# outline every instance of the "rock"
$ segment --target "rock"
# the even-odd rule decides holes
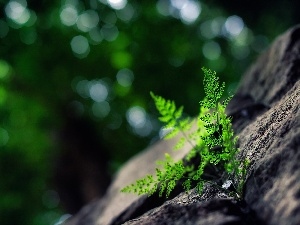
[[[141,153],[128,162],[118,173],[104,198],[86,206],[76,215],[66,222],[67,225],[108,225],[125,223],[126,225],[145,224],[180,224],[184,225],[195,224],[235,225],[240,224],[295,225],[300,224],[300,74],[300,26],[296,26],[275,40],[271,47],[253,64],[243,77],[236,94],[228,106],[228,114],[233,115],[233,126],[239,138],[239,146],[241,150],[241,155],[246,156],[251,160],[244,192],[244,202],[239,202],[212,186],[206,185],[203,193],[199,195],[194,189],[187,193],[177,190],[167,201],[155,195],[149,197],[124,194],[119,192],[122,187],[149,173],[154,171],[155,161],[162,158],[166,149],[171,150],[175,141],[164,141],[160,142]],[[189,149],[186,145],[183,151],[172,152],[174,158],[181,159]]]
[[[240,225],[247,221],[253,224],[260,224],[259,221],[249,220],[251,219],[246,217],[250,214],[247,209],[238,204],[234,199],[219,189],[210,185],[206,185],[201,196],[194,188],[187,193],[183,192],[171,200],[165,202],[162,206],[152,209],[141,216],[137,218],[124,223],[124,225],[150,225],[154,224],[159,225],[167,224],[190,225],[229,225]]]
[[[173,147],[180,137],[174,139],[166,141],[165,140],[158,143],[145,150],[134,157],[125,164],[115,177],[106,194],[103,198],[86,206],[75,216],[71,220],[67,222],[67,225],[74,225],[97,224],[101,225],[112,224],[121,224],[144,213],[153,208],[163,203],[164,199],[154,195],[149,198],[146,196],[137,196],[133,194],[126,194],[119,192],[123,187],[148,174],[154,174],[156,166],[156,161],[164,158],[164,154],[168,152],[176,161],[184,157],[190,149],[187,145],[180,151],[172,151]]]
[[[248,95],[257,102],[270,108],[257,117],[253,122],[248,124],[239,134],[239,141],[242,154],[246,155],[251,161],[248,181],[245,188],[245,200],[250,207],[256,212],[258,217],[267,224],[278,224],[293,225],[300,224],[300,27],[297,26],[278,38],[271,48],[263,55],[258,60],[250,69],[242,80],[237,97]]]

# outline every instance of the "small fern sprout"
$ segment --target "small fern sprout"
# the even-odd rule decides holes
[[[154,176],[148,175],[132,184],[125,187],[120,191],[124,192],[130,192],[138,194],[146,194],[150,195],[156,192],[161,196],[165,193],[165,197],[169,197],[172,191],[178,183],[181,183],[185,191],[191,190],[194,184],[197,190],[201,193],[206,182],[217,186],[227,191],[228,188],[232,183],[236,192],[232,194],[238,199],[241,198],[249,164],[248,159],[238,159],[239,149],[236,147],[237,143],[237,139],[234,135],[231,122],[231,118],[226,115],[225,109],[232,96],[228,96],[222,103],[221,99],[223,95],[225,87],[225,83],[220,83],[215,71],[203,68],[204,76],[203,82],[204,88],[205,98],[200,101],[200,111],[197,120],[197,130],[190,131],[194,122],[192,119],[183,117],[183,106],[177,108],[174,101],[167,100],[150,92],[152,98],[160,115],[159,120],[165,124],[164,127],[171,130],[165,137],[166,140],[174,137],[181,132],[182,136],[174,147],[175,150],[179,150],[188,142],[191,147],[190,152],[186,155],[185,159],[175,162],[169,154],[165,154],[165,159],[157,162],[158,167]],[[199,157],[196,164],[192,164],[192,159]],[[206,174],[213,171],[218,174]],[[219,184],[221,179],[224,184]]]

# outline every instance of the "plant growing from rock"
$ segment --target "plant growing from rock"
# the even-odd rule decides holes
[[[201,194],[205,183],[210,183],[219,187],[233,194],[234,197],[238,199],[242,198],[242,193],[249,161],[245,159],[238,159],[239,149],[236,147],[237,139],[234,135],[231,123],[231,118],[226,115],[225,109],[232,95],[223,101],[221,101],[225,86],[225,83],[220,84],[219,79],[214,72],[203,67],[204,77],[203,83],[204,85],[205,98],[200,103],[200,111],[197,118],[197,128],[193,130],[194,119],[183,117],[183,106],[177,108],[174,101],[167,100],[152,93],[150,93],[160,114],[159,120],[165,124],[164,128],[171,131],[163,138],[168,139],[175,137],[179,133],[183,134],[173,149],[178,150],[188,142],[192,148],[183,160],[175,162],[169,154],[166,154],[164,160],[158,161],[155,175],[148,175],[132,184],[125,187],[121,190],[122,192],[135,193],[139,195],[146,194],[150,195],[158,191],[160,197],[164,194],[167,198],[178,183],[187,191],[195,186]],[[233,187],[230,191],[231,185]]]

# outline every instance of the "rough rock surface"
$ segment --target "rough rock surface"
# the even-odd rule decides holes
[[[165,202],[162,206],[152,209],[141,216],[124,223],[124,225],[150,225],[154,224],[161,225],[167,224],[184,225],[233,225],[254,224],[259,225],[260,221],[256,220],[255,217],[248,207],[242,204],[238,204],[234,199],[218,189],[210,185],[206,185],[201,196],[194,188],[187,193],[183,192],[171,200]]]
[[[278,224],[293,225],[300,224],[300,28],[299,26],[292,29],[277,39],[273,45],[250,69],[245,75],[243,79],[236,97],[248,95],[252,98],[254,102],[266,106],[261,115],[251,122],[239,133],[240,150],[251,159],[251,166],[249,170],[250,175],[245,188],[245,200],[250,207],[257,212],[258,217],[267,224]]]
[[[124,224],[128,225],[143,224],[179,224],[183,225],[198,224],[222,225],[253,224],[282,225],[300,225],[300,219],[300,26],[296,26],[277,38],[273,44],[250,68],[243,78],[236,94],[228,106],[228,113],[233,116],[233,124],[239,139],[239,145],[242,155],[247,156],[251,161],[244,193],[244,203],[237,202],[225,193],[223,193],[208,184],[201,196],[194,189],[187,193],[178,191],[166,201],[154,195],[150,197],[130,195],[119,193],[120,188],[153,171],[156,159],[161,159],[166,149],[171,150],[174,142],[161,142],[146,150],[128,162],[115,178],[105,197],[84,207],[79,213],[66,222],[67,225],[101,225]],[[177,160],[185,155],[187,147],[182,151],[172,153]]]
[[[164,199],[158,197],[154,195],[148,199],[146,196],[138,196],[131,194],[120,193],[120,191],[124,186],[134,182],[135,180],[145,176],[147,174],[152,174],[155,172],[156,162],[159,159],[163,159],[166,152],[167,152],[176,160],[182,159],[189,150],[188,146],[184,147],[181,151],[171,151],[176,142],[176,138],[175,140],[162,141],[150,147],[134,157],[125,164],[114,179],[106,194],[103,198],[84,207],[77,215],[67,222],[68,225],[88,225],[97,224],[101,225],[112,224],[121,224],[132,218],[134,218],[151,209],[163,203]]]

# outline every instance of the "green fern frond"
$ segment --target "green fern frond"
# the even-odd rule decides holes
[[[153,92],[150,92],[150,94],[153,99],[157,109],[159,112],[161,116],[159,118],[160,121],[164,123],[166,123],[166,127],[171,127],[176,125],[178,120],[181,118],[183,110],[183,106],[182,106],[177,109],[177,108],[174,101],[167,100],[160,96],[155,95]]]
[[[198,193],[202,193],[205,182],[206,181],[202,180],[198,182],[196,188],[198,192]]]
[[[220,87],[219,79],[216,75],[216,72],[209,69],[207,69],[203,67],[202,70],[204,73],[204,78],[203,82],[205,95],[205,99],[199,103],[204,107],[210,109],[216,107],[216,105],[222,96],[224,91],[225,83],[223,82]]]
[[[182,185],[183,185],[185,191],[189,191],[190,190],[192,186],[191,181],[191,179],[188,179],[184,181]]]
[[[188,118],[184,118],[180,120],[178,126],[179,124],[180,129],[183,131],[189,131],[191,129],[193,121],[189,118],[187,117]]]
[[[168,140],[166,139],[171,139],[177,136],[177,135],[180,131],[180,129],[176,127],[175,127],[171,128],[171,130],[164,136],[164,140],[165,139]]]
[[[175,102],[170,100],[167,100],[160,96],[156,95],[152,92],[150,92],[150,94],[153,99],[157,109],[161,116],[158,118],[161,122],[165,123],[164,128],[165,129],[170,129],[170,130],[164,137],[164,139],[169,139],[173,138],[178,135],[179,132],[183,133],[185,137],[186,136],[186,132],[190,130],[192,126],[192,120],[189,118],[183,118],[182,113],[183,115],[183,106],[177,108]],[[182,148],[186,141],[184,137],[179,140],[174,149],[178,150]]]
[[[192,183],[196,182],[196,188],[201,193],[206,182],[217,185],[215,181],[204,179],[204,172],[208,166],[215,168],[219,168],[215,171],[223,171],[219,174],[219,178],[224,177],[232,181],[236,190],[235,196],[241,197],[243,188],[245,182],[249,161],[245,159],[241,160],[237,158],[239,150],[236,146],[237,140],[232,129],[231,118],[226,115],[225,109],[232,96],[230,96],[221,102],[225,87],[225,83],[220,83],[219,79],[214,72],[203,67],[204,77],[203,82],[204,86],[205,98],[200,103],[200,109],[197,121],[198,128],[191,131],[193,121],[189,118],[183,118],[183,106],[177,108],[174,101],[167,100],[150,92],[151,95],[160,114],[159,120],[165,124],[164,128],[171,131],[163,138],[168,139],[175,137],[180,131],[183,135],[176,144],[174,148],[176,150],[181,149],[188,141],[191,145],[191,149],[185,158],[185,164],[182,159],[175,163],[169,154],[165,154],[165,159],[157,162],[158,167],[155,176],[149,175],[122,189],[123,192],[132,192],[138,194],[152,194],[156,192],[161,196],[165,193],[167,198],[180,180],[185,191],[192,189]],[[189,165],[190,161],[197,156],[201,159],[198,165]]]
[[[151,175],[148,175],[143,178],[138,180],[136,180],[136,182],[121,189],[121,192],[128,193],[134,193],[138,195],[141,195],[146,194],[151,195],[156,192],[158,185],[158,183],[156,179]]]
[[[183,137],[181,137],[179,141],[178,141],[174,147],[174,150],[180,150],[186,143],[186,139]]]

